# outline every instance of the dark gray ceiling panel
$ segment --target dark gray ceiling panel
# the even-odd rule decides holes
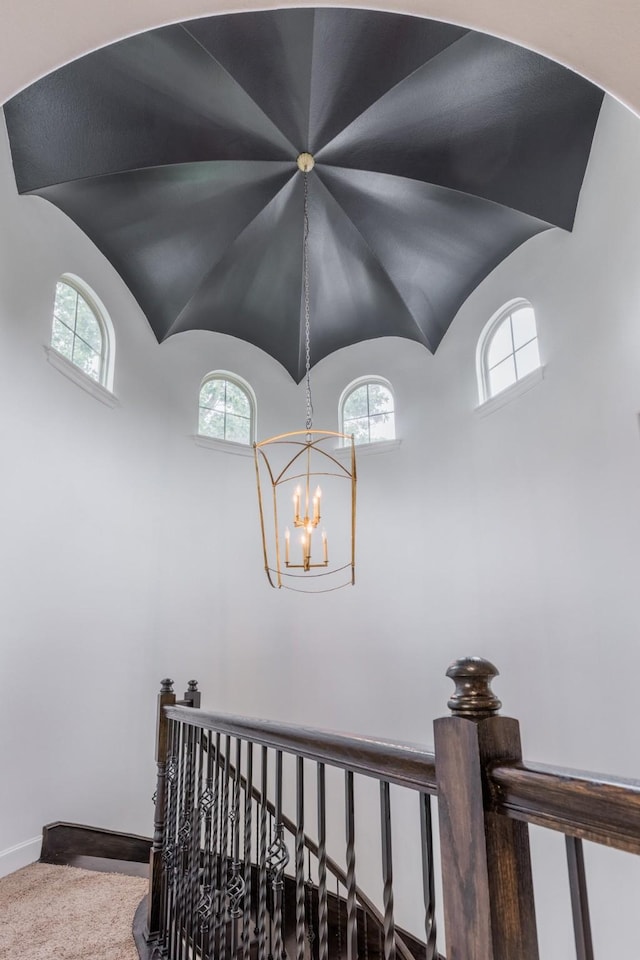
[[[113,263],[144,310],[158,339],[192,328],[220,331],[252,342],[278,359],[297,381],[304,375],[302,281],[303,179],[295,164],[298,152],[313,151],[317,166],[309,173],[312,334],[312,363],[348,344],[379,336],[404,336],[435,350],[464,299],[497,263],[528,238],[554,225],[571,230],[603,92],[556,63],[508,43],[441,22],[362,10],[305,8],[226,15],[177,24],[133,37],[82,58],[32,85],[4,106],[18,191],[43,196],[72,217]]]

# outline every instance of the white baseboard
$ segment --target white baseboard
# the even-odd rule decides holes
[[[3,877],[13,872],[38,860],[40,856],[42,841],[42,835],[29,839],[0,852],[0,877]]]

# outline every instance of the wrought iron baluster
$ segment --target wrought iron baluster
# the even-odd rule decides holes
[[[319,955],[318,960],[328,960],[328,916],[327,883],[326,830],[326,807],[325,766],[322,762],[317,764],[317,808],[318,830],[318,951]]]
[[[266,929],[267,907],[267,801],[268,775],[268,750],[263,745],[261,755],[261,793],[259,839],[258,886],[258,915],[257,919],[258,935],[258,960],[267,960],[267,944]]]
[[[184,816],[186,799],[185,794],[187,779],[187,763],[189,728],[184,723],[180,723],[180,737],[178,757],[177,785],[178,797],[176,816],[174,887],[174,919],[171,956],[173,960],[178,960],[181,956],[182,904],[182,851],[181,834]]]
[[[308,854],[308,877],[305,885],[306,887],[307,902],[306,912],[307,934],[306,934],[309,945],[309,954],[310,960],[314,960],[314,944],[316,936],[313,924],[313,898],[314,886],[311,871],[311,852],[309,849]]]
[[[389,783],[381,780],[380,784],[381,796],[381,829],[382,851],[383,893],[384,917],[384,954],[385,960],[395,960],[396,954],[394,913],[392,857],[391,826],[390,795]]]
[[[232,958],[236,956],[237,933],[237,921],[242,915],[242,906],[244,895],[244,881],[241,873],[240,852],[240,785],[241,775],[242,741],[236,737],[236,751],[234,777],[233,808],[231,817],[232,831],[231,845],[232,849],[231,879],[228,885],[229,905],[229,915],[231,922],[230,950]]]
[[[436,938],[434,867],[431,797],[427,794],[419,793],[423,887],[423,894],[425,909],[426,960],[437,960],[438,956]]]
[[[243,960],[250,960],[251,946],[251,857],[252,835],[252,801],[253,779],[253,746],[252,742],[247,742],[246,751],[246,775],[244,817],[244,888],[243,918],[242,931]]]
[[[221,842],[220,917],[219,957],[223,960],[227,957],[227,908],[228,874],[229,824],[229,789],[231,738],[227,735],[225,739],[225,762],[223,778],[221,825]]]
[[[289,853],[284,840],[284,825],[282,821],[282,751],[276,750],[275,790],[276,795],[275,810],[275,835],[268,854],[267,865],[271,875],[273,895],[273,919],[275,960],[280,960],[284,955],[283,928],[283,904],[284,872],[289,860]]]
[[[342,938],[341,915],[340,881],[336,879],[337,914],[337,929],[338,951],[338,960],[342,960]]]
[[[357,939],[356,875],[355,870],[356,861],[355,848],[355,817],[354,794],[354,779],[352,771],[346,771],[345,776],[346,851],[347,923],[347,960],[356,960],[358,954]]]
[[[206,734],[206,778],[205,789],[200,798],[199,805],[200,816],[204,822],[202,877],[202,888],[200,898],[197,905],[197,917],[200,934],[200,952],[202,959],[206,958],[209,950],[209,930],[213,904],[212,891],[212,819],[214,799],[213,781],[214,773],[214,756],[212,735],[210,731]]]
[[[175,856],[175,834],[177,795],[177,754],[179,735],[179,727],[176,721],[170,720],[168,730],[168,757],[166,769],[166,792],[165,831],[162,854],[164,879],[163,884],[163,918],[161,939],[164,949],[167,949],[173,922],[173,903]]]
[[[182,932],[184,928],[184,902],[185,890],[186,850],[188,842],[190,822],[188,818],[188,787],[190,776],[190,743],[193,730],[186,724],[182,724],[181,762],[180,769],[180,806],[177,839],[176,860],[177,864],[176,883],[176,928],[175,957],[179,960],[183,960],[182,937]]]
[[[577,960],[594,960],[590,918],[583,847],[581,839],[571,836],[565,836],[572,912]]]
[[[188,724],[187,731],[187,742],[185,802],[180,834],[182,875],[181,880],[181,913],[180,954],[181,960],[188,960],[190,952],[190,912],[192,893],[193,853],[193,842],[195,829],[194,820],[194,801],[196,790],[196,741],[197,729]]]
[[[268,889],[270,898],[269,911],[269,949],[268,960],[274,960],[273,949],[273,937],[274,915],[274,893],[271,884],[269,884]],[[273,816],[269,815],[269,844],[268,849],[270,852],[273,841]],[[267,858],[267,873],[270,878],[270,871]]]
[[[296,891],[296,960],[304,960],[305,944],[305,889],[304,866],[304,761],[302,757],[297,757],[296,762],[296,828],[295,851]]]
[[[219,840],[220,800],[220,785],[221,773],[220,769],[221,745],[221,736],[219,731],[216,736],[214,767],[213,772],[213,800],[212,823],[211,856],[211,880],[212,912],[213,922],[209,921],[208,953],[211,960],[215,955],[216,939],[220,914],[220,865]]]
[[[203,745],[205,734],[200,728],[195,728],[193,736],[193,796],[192,807],[190,812],[192,825],[189,855],[187,908],[187,926],[185,940],[188,957],[195,951],[198,926],[197,908],[200,900],[200,880],[201,818],[200,814],[201,806],[201,798],[204,792],[203,781],[203,762],[204,752]]]

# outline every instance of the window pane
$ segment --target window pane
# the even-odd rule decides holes
[[[77,297],[76,291],[68,285],[59,281],[56,286],[56,293],[54,305],[54,314],[68,326],[73,330],[75,326],[75,316]]]
[[[226,408],[227,412],[247,418],[250,418],[250,405],[249,400],[244,390],[232,382],[227,381],[226,400]]]
[[[199,433],[208,436],[220,439],[224,439],[224,414],[208,408],[201,408],[199,414]]]
[[[343,406],[343,420],[345,421],[368,415],[367,385],[365,384],[360,387],[356,388],[346,399]]]
[[[52,332],[52,347],[70,360],[72,359],[73,349],[73,343],[74,335],[70,329],[54,317]]]
[[[100,353],[102,349],[102,336],[99,324],[92,310],[84,300],[78,297],[76,328],[75,332],[96,351]]]
[[[508,316],[500,325],[492,336],[487,352],[487,365],[490,369],[495,366],[507,357],[513,352],[510,323],[510,319]]]
[[[516,350],[536,337],[536,330],[535,315],[533,309],[529,307],[523,307],[512,313],[512,318],[514,345]]]
[[[228,413],[226,420],[226,432],[225,439],[232,441],[246,444],[250,444],[250,422],[247,418]]]
[[[370,437],[371,441],[376,441],[394,439],[395,435],[394,422],[394,417],[393,413],[384,413],[370,418]]]
[[[489,371],[490,391],[490,396],[494,396],[516,381],[516,373],[514,360],[514,356],[510,356]]]
[[[516,352],[515,356],[517,369],[517,377],[520,379],[539,367],[540,363],[537,339],[534,339]]]
[[[347,421],[344,421],[344,428],[343,432],[347,435],[353,434],[355,443],[369,443],[369,423],[368,418],[361,418]]]
[[[389,389],[381,384],[372,383],[368,385],[369,395],[369,411],[370,415],[379,414],[393,411],[393,398]]]
[[[202,387],[200,397],[200,406],[218,410],[219,411],[224,411],[225,405],[225,389],[226,381],[218,378],[207,381]]]
[[[100,354],[79,339],[75,337],[73,348],[73,363],[79,367],[89,376],[93,379],[99,381],[100,377]]]

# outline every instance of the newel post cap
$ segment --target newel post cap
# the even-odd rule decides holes
[[[168,678],[161,680],[161,688],[160,693],[173,693],[173,680]]]
[[[471,719],[481,719],[492,716],[498,712],[502,704],[491,689],[491,683],[494,677],[499,675],[498,669],[489,661],[479,657],[471,656],[454,661],[446,671],[446,676],[454,681],[456,689],[448,702],[448,706],[454,716],[465,717]]]

